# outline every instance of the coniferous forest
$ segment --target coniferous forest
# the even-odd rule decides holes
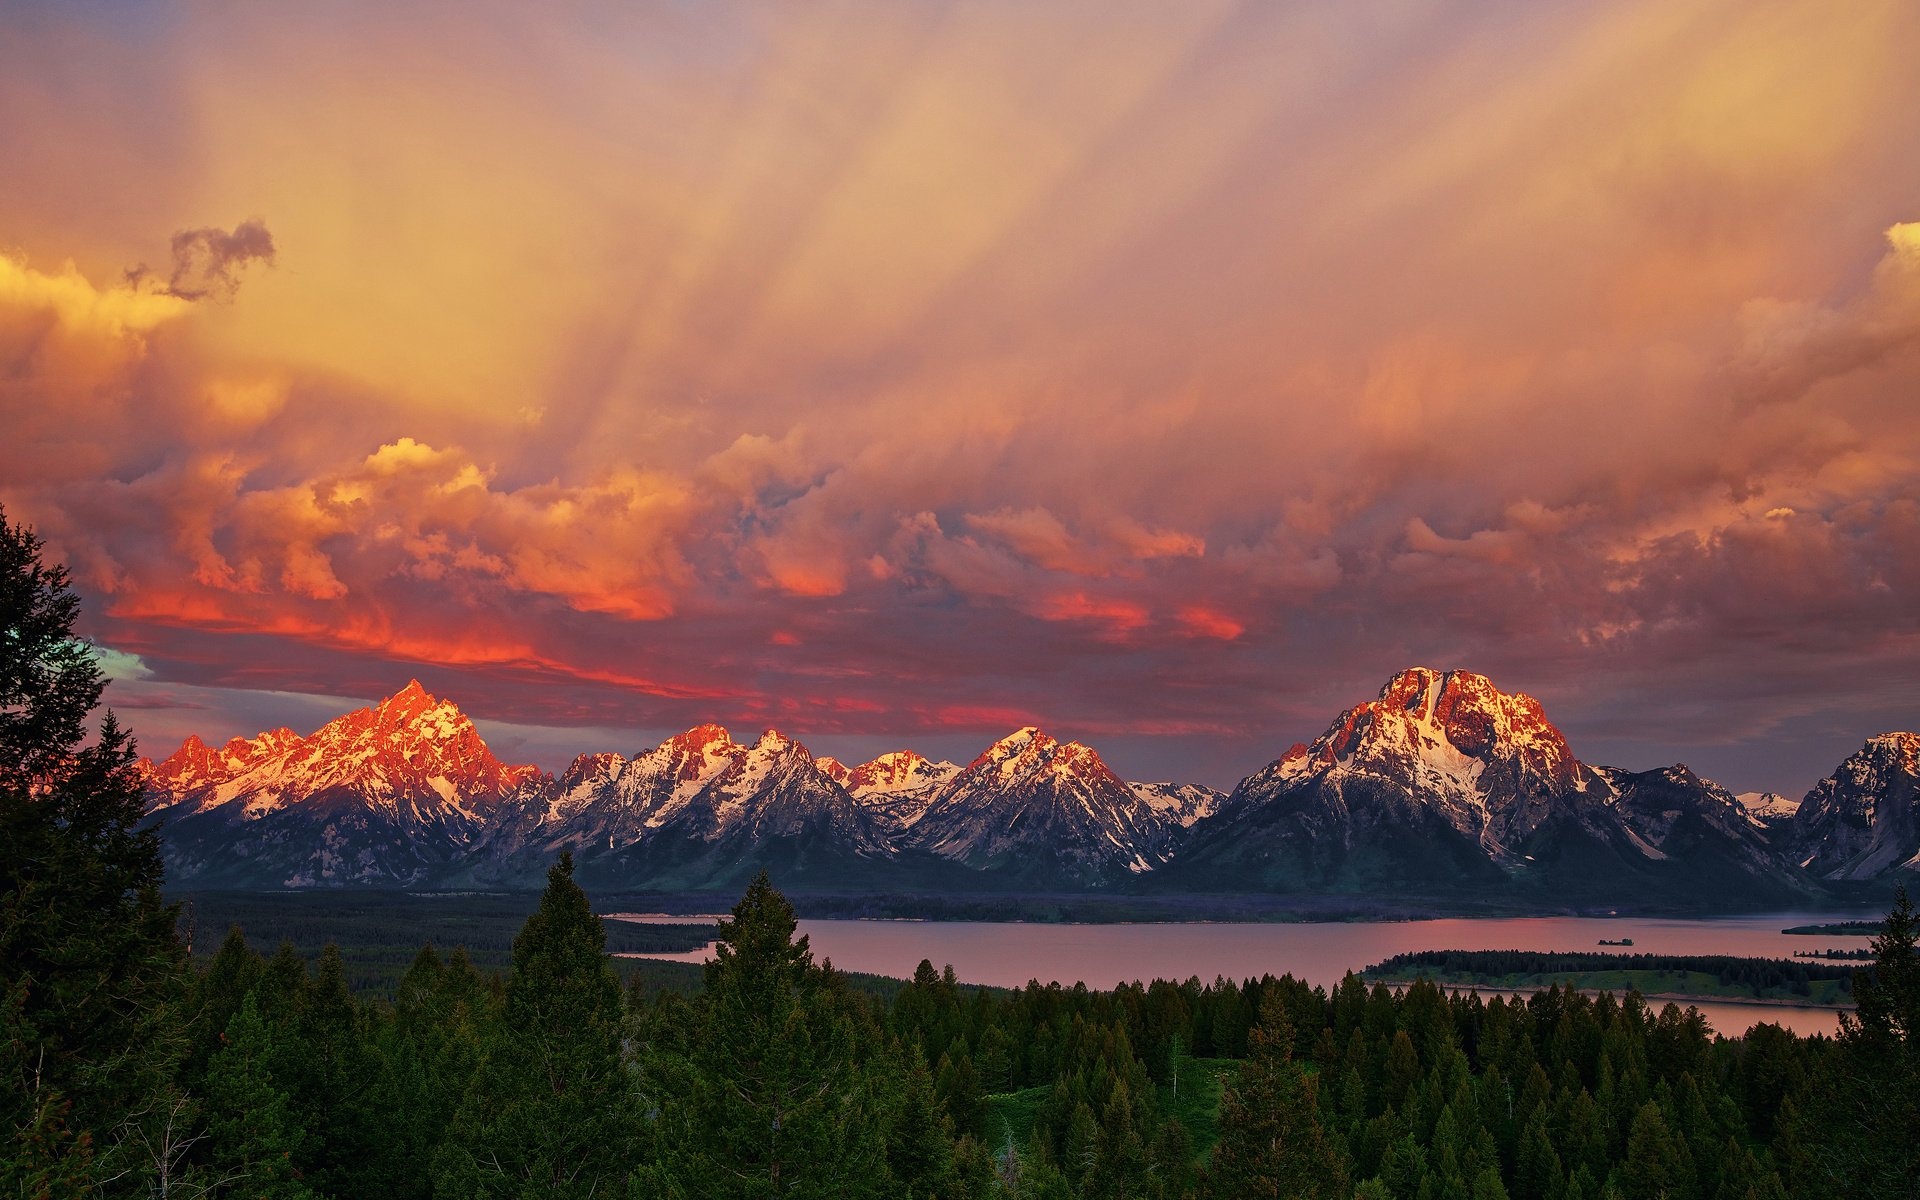
[[[1767,1024],[1736,1040],[1713,1036],[1697,1013],[1550,988],[1521,1002],[1345,981],[1328,993],[1288,977],[1006,991],[966,987],[928,964],[888,997],[857,986],[812,956],[788,903],[762,876],[735,905],[695,994],[622,986],[606,955],[605,933],[563,857],[500,972],[482,972],[461,953],[422,948],[390,999],[357,997],[337,949],[310,965],[289,947],[263,958],[235,931],[205,967],[191,966],[166,903],[155,837],[144,830],[130,738],[108,714],[88,731],[105,682],[89,649],[72,635],[78,603],[31,533],[0,520],[0,1137],[0,1195],[183,1197],[1356,1197],[1410,1200],[1718,1200],[1914,1196],[1920,1168],[1920,976],[1916,919],[1903,893],[1853,986],[1860,1008],[1837,1039],[1802,1038]]]

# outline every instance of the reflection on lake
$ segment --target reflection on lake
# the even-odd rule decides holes
[[[1783,913],[1713,919],[1552,917],[1315,924],[1199,923],[1065,925],[1028,923],[801,920],[816,958],[828,958],[841,970],[909,978],[922,957],[938,966],[951,964],[961,981],[1017,988],[1032,980],[1105,988],[1124,982],[1223,976],[1239,979],[1286,972],[1323,987],[1397,953],[1438,949],[1564,951],[1740,956],[1789,958],[1794,950],[1865,947],[1866,937],[1783,935],[1782,928],[1836,919],[1830,914]],[[1833,1010],[1702,1001],[1697,1005],[1719,1032],[1736,1035],[1761,1020],[1783,1025],[1801,1034],[1835,1032],[1838,1017]],[[649,957],[698,962],[710,956],[704,951]],[[1600,940],[1633,939],[1632,947],[1599,947]]]

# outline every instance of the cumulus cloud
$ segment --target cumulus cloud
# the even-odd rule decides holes
[[[182,315],[189,307],[186,298],[131,282],[121,287],[98,288],[84,277],[70,261],[58,273],[44,273],[22,262],[0,254],[0,306],[20,311],[50,314],[62,328],[79,334],[115,340],[137,336]]]

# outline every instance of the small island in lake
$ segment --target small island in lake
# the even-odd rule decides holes
[[[1616,946],[1629,947],[1634,945],[1634,940],[1631,938],[1626,938],[1614,940],[1604,938],[1599,940],[1598,944],[1602,946]]]

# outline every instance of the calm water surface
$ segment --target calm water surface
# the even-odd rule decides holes
[[[1552,917],[1315,924],[1205,923],[1067,925],[1014,923],[838,920],[801,920],[798,929],[808,936],[816,958],[828,958],[841,970],[909,978],[921,959],[952,967],[964,982],[1017,988],[1032,980],[1103,988],[1134,981],[1290,974],[1330,988],[1350,969],[1357,971],[1401,952],[1430,949],[1599,951],[1598,941],[1631,938],[1635,945],[1618,953],[1705,954],[1789,958],[1794,950],[1865,947],[1866,937],[1783,935],[1785,927],[1844,919],[1831,914],[1778,913],[1714,919]],[[1697,1006],[1721,1033],[1736,1034],[1763,1020],[1786,1026],[1802,1034],[1835,1032],[1838,1015],[1828,1010],[1701,1001]],[[651,957],[698,963],[710,955],[705,950]],[[687,921],[687,917],[620,914],[626,919]]]

